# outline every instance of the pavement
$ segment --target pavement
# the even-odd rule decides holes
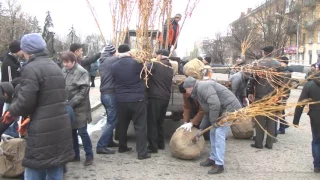
[[[90,102],[91,106],[91,110],[93,111],[100,107],[101,103],[100,96],[100,86],[101,82],[100,81],[100,77],[96,77],[95,82],[95,87],[91,87],[89,93]]]
[[[166,141],[166,149],[161,151],[157,154],[152,154],[152,158],[142,161],[137,159],[137,154],[135,150],[135,134],[131,122],[128,132],[128,146],[133,148],[134,150],[128,153],[121,154],[117,153],[113,155],[95,155],[94,165],[87,167],[83,167],[84,155],[83,149],[81,150],[82,158],[80,163],[68,163],[69,172],[65,175],[67,180],[83,180],[102,180],[106,179],[123,180],[157,179],[192,180],[197,179],[201,180],[214,178],[231,180],[238,179],[253,180],[257,179],[266,180],[272,179],[297,180],[303,179],[320,180],[320,175],[313,172],[312,156],[311,149],[311,135],[309,118],[306,114],[302,114],[300,126],[298,129],[292,127],[288,128],[285,135],[278,135],[278,141],[274,146],[273,150],[265,149],[260,150],[249,147],[254,142],[251,140],[238,140],[233,138],[231,132],[229,133],[226,147],[225,164],[225,173],[218,175],[208,175],[207,172],[210,168],[199,167],[199,163],[203,161],[209,156],[210,148],[210,143],[207,141],[201,156],[197,159],[189,161],[177,159],[172,156],[168,148],[168,144],[171,136],[175,131],[183,122],[179,121],[165,120],[164,124]],[[92,113],[93,119],[92,125],[94,126],[105,123],[106,119],[101,116],[105,111],[101,105]],[[98,140],[101,134],[101,128],[96,128],[91,135],[93,150],[94,152]],[[289,101],[296,102],[301,92],[300,88],[292,91]],[[93,105],[95,102],[93,98],[99,96],[93,89],[91,96]],[[292,122],[292,117],[287,117],[289,122]]]

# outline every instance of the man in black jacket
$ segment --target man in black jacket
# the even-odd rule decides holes
[[[257,122],[257,123],[261,124],[255,126],[256,133],[255,144],[251,144],[251,147],[262,149],[263,145],[265,130],[263,129],[265,126],[268,132],[271,136],[268,135],[267,138],[265,146],[266,148],[271,149],[273,148],[273,144],[275,140],[273,137],[275,136],[275,121],[265,116],[256,116]],[[270,84],[266,78],[255,77],[251,77],[250,79],[249,77],[248,87],[247,85],[248,98],[250,101],[254,101],[262,99],[270,94],[274,92],[275,88]],[[272,57],[272,53],[274,48],[271,46],[267,46],[262,49],[262,53],[264,58],[258,61],[258,65],[259,69],[264,69],[277,71],[280,66],[280,62],[275,59]]]
[[[66,109],[65,81],[61,70],[51,59],[47,57],[46,48],[46,43],[38,33],[24,35],[21,41],[21,48],[26,59],[28,59],[28,64],[22,70],[20,87],[18,95],[13,101],[3,118],[3,122],[13,121],[12,117],[23,116],[30,116],[30,123],[28,127],[28,136],[26,144],[25,155],[22,163],[26,167],[24,179],[28,180],[41,179],[63,179],[63,166],[75,157],[72,148],[71,122],[68,115]]]
[[[83,59],[83,45],[78,43],[72,43],[70,47],[70,51],[74,53],[76,55],[77,59],[77,63],[79,64],[89,72],[90,72],[91,64],[95,62],[100,58],[101,54],[100,52],[91,57]]]
[[[320,113],[320,104],[310,104],[309,106],[309,110],[308,114],[310,118],[312,135],[312,152],[314,160],[314,172],[319,173],[320,173],[320,123],[319,119]],[[319,77],[320,79],[320,73],[319,73],[314,76],[315,77],[314,79],[307,82],[304,86],[298,101],[300,102],[307,99],[311,99],[312,102],[319,102],[320,100],[320,82]],[[297,106],[295,110],[295,112],[293,122],[294,125],[299,125],[299,123],[304,106]]]
[[[1,82],[9,82],[9,74],[8,67],[10,67],[11,71],[11,78],[14,79],[18,77],[20,77],[20,67],[21,69],[20,63],[18,59],[21,58],[22,54],[22,52],[20,46],[20,41],[16,40],[12,42],[11,42],[9,46],[10,51],[11,52],[7,54],[3,61],[1,68]]]
[[[112,64],[118,60],[118,56],[115,56],[116,50],[113,45],[108,45],[104,48],[104,52],[101,54],[99,70],[101,81],[100,89],[101,95],[101,101],[106,110],[107,118],[107,123],[105,127],[97,144],[97,149],[96,147],[97,154],[113,154],[116,152],[106,147],[118,147],[118,144],[113,141],[113,131],[117,124],[117,112],[115,94],[115,81],[112,72]]]
[[[151,66],[152,67],[151,71],[152,75],[148,82],[149,87],[148,92],[148,114],[147,118],[148,124],[148,135],[149,145],[148,149],[153,153],[157,153],[159,149],[163,149],[165,148],[163,124],[170,98],[171,88],[173,76],[173,70],[170,63],[168,57],[170,52],[164,49],[157,51],[157,62],[153,62]]]
[[[146,87],[143,81],[140,77],[141,72],[144,64],[139,63],[131,57],[130,51],[130,47],[125,44],[118,46],[118,54],[119,60],[112,64],[112,72],[115,82],[115,94],[117,106],[117,113],[119,126],[117,127],[119,139],[119,152],[122,153],[129,151],[131,151],[131,148],[127,147],[127,130],[131,119],[132,119],[137,138],[136,148],[138,155],[138,160],[146,159],[151,157],[147,150],[147,108],[145,100],[145,91]]]
[[[290,84],[291,74],[292,70],[288,67],[289,59],[285,56],[281,56],[279,60],[281,64],[281,68],[279,70],[283,73],[285,73],[283,77],[283,82],[287,87],[284,88],[284,91],[286,91],[286,96],[282,98],[281,103],[282,101],[285,105],[290,95]],[[285,134],[285,130],[287,126],[287,122],[281,119],[280,120],[279,130],[276,129],[276,134]],[[283,110],[282,112],[283,116],[285,114],[285,110]],[[283,118],[285,118],[284,116]],[[277,129],[277,126],[276,127]]]

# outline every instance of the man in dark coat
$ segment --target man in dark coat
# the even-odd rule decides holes
[[[148,114],[147,118],[148,124],[148,135],[149,145],[148,149],[153,153],[157,153],[159,149],[165,149],[164,134],[163,124],[166,114],[167,108],[169,103],[171,92],[171,88],[173,76],[173,70],[170,63],[168,57],[170,52],[164,49],[156,52],[157,56],[157,62],[153,62],[151,66],[152,66],[151,72],[152,74],[148,82],[149,86],[148,93]]]
[[[62,70],[65,80],[66,86],[67,100],[67,104],[72,107],[74,114],[74,121],[72,124],[73,148],[75,153],[75,157],[73,161],[80,161],[80,152],[79,148],[78,135],[81,137],[86,155],[86,159],[84,163],[85,167],[93,164],[93,158],[92,145],[90,137],[87,131],[87,124],[92,122],[89,94],[90,86],[90,80],[88,72],[81,66],[77,63],[75,55],[71,52],[66,52],[61,55],[62,62],[64,67]]]
[[[30,34],[24,35],[21,41],[21,48],[26,59],[28,59],[28,63],[21,72],[21,80],[19,92],[17,99],[13,101],[3,119],[13,119],[10,117],[25,116],[30,116],[31,121],[28,128],[28,137],[26,140],[26,145],[25,156],[22,162],[25,167],[25,180],[44,179],[63,179],[63,166],[73,159],[71,127],[70,120],[65,107],[65,82],[61,70],[52,60],[47,57],[46,48],[46,43],[38,33]]]
[[[116,106],[115,87],[115,81],[112,72],[112,64],[120,59],[116,56],[116,48],[112,45],[107,45],[101,55],[100,62],[99,70],[101,82],[100,88],[101,96],[101,101],[106,111],[107,119],[107,123],[105,127],[97,144],[96,150],[97,154],[113,154],[116,152],[106,147],[118,147],[119,145],[113,141],[113,131],[117,124],[117,110]]]
[[[139,77],[143,67],[143,64],[137,62],[137,60],[133,59],[130,54],[130,48],[127,44],[123,44],[118,47],[118,54],[119,60],[112,64],[112,72],[115,82],[115,92],[117,107],[117,113],[119,126],[117,127],[119,142],[119,153],[123,153],[131,150],[131,148],[127,147],[127,130],[131,119],[132,119],[137,138],[136,146],[136,150],[138,154],[138,158],[139,160],[150,158],[151,156],[147,151],[147,108],[145,100],[145,91],[146,87],[143,80]]]
[[[9,82],[9,74],[8,67],[10,67],[11,71],[11,78],[14,79],[18,77],[20,77],[20,67],[21,69],[20,63],[18,59],[21,58],[22,54],[22,52],[20,46],[20,41],[16,40],[12,42],[11,42],[9,46],[10,51],[11,52],[7,54],[3,61],[1,68],[1,82]]]
[[[261,125],[256,125],[255,127],[256,133],[255,144],[251,144],[251,147],[262,149],[263,145],[265,130],[263,129],[265,126],[268,132],[271,136],[268,135],[267,138],[266,142],[265,147],[271,150],[276,139],[272,138],[275,136],[275,121],[265,116],[257,116],[256,118],[258,122]],[[275,88],[269,83],[267,79],[258,77],[250,77],[249,80],[247,88],[248,96],[249,101],[253,102],[253,101],[262,99],[267,96],[274,92]],[[262,49],[262,53],[264,58],[258,61],[258,67],[261,69],[265,69],[277,71],[280,66],[280,62],[272,57],[272,53],[274,48],[271,46],[267,46]]]
[[[320,104],[310,104],[309,106],[309,110],[308,114],[310,118],[311,127],[312,135],[312,153],[314,160],[313,165],[314,163],[314,172],[319,173],[320,173],[320,123],[319,119],[320,113]],[[320,79],[320,73],[316,74],[314,79],[307,82],[304,86],[298,101],[300,102],[307,99],[311,99],[312,102],[319,102],[320,100],[320,82],[319,77]],[[293,122],[294,125],[299,125],[299,123],[304,106],[297,106],[295,110],[295,112]]]
[[[285,73],[283,78],[283,82],[287,87],[284,88],[285,93],[286,91],[286,96],[282,98],[281,103],[282,101],[285,105],[290,95],[290,82],[292,70],[288,67],[289,59],[285,56],[281,56],[279,60],[281,64],[281,68],[279,70],[283,73]],[[281,119],[280,120],[279,130],[276,129],[276,134],[285,134],[285,130],[287,126],[287,122]],[[285,110],[283,110],[282,112],[283,116],[285,114]],[[285,118],[284,116],[283,118]]]
[[[89,72],[90,72],[92,62],[93,63],[94,63],[100,58],[101,54],[100,52],[91,57],[88,57],[83,59],[83,45],[78,43],[72,43],[70,47],[70,51],[74,53],[76,55],[77,59],[77,63],[79,64],[85,69]]]
[[[250,75],[248,73],[242,72],[241,71],[234,74],[229,78],[229,80],[231,84],[231,90],[233,93],[237,98],[242,105],[243,106],[245,106],[247,103],[247,98],[246,91],[247,85],[249,78]]]
[[[176,14],[175,17],[170,19],[169,22],[169,27],[168,26],[168,21],[165,22],[163,28],[163,47],[161,48],[165,49],[167,40],[168,42],[168,47],[167,49],[168,51],[172,51],[171,47],[175,45],[175,46],[173,50],[177,48],[177,44],[176,42],[179,35],[180,28],[179,23],[179,22],[181,19],[181,14]],[[168,27],[169,29],[169,33],[168,31]]]
[[[212,80],[204,81],[199,81],[189,76],[184,82],[184,86],[187,94],[191,94],[191,98],[197,99],[204,111],[205,116],[203,121],[210,121],[214,128],[210,132],[210,136],[211,150],[210,157],[204,162],[199,165],[204,166],[212,166],[212,169],[207,174],[218,174],[224,172],[224,165],[225,143],[226,135],[230,128],[229,124],[219,124],[219,118],[223,113],[228,112],[232,112],[242,108],[239,102],[233,93],[224,86]],[[181,126],[180,128],[188,129],[191,124],[188,123]]]

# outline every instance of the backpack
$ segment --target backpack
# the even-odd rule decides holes
[[[13,156],[13,159],[8,158],[10,157],[4,156],[0,156],[0,174],[4,177],[8,177],[12,178],[13,177],[17,177],[23,174],[24,172],[24,168],[22,165],[22,161],[24,157],[25,152],[26,142],[24,139],[19,138],[16,138],[8,140],[8,142],[4,142],[0,145],[4,152],[5,152]]]

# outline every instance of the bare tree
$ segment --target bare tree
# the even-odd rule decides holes
[[[207,56],[211,57],[211,58],[214,63],[221,64],[225,64],[225,62],[230,56],[230,55],[227,50],[230,50],[229,45],[229,39],[226,35],[224,38],[220,32],[219,32],[215,34],[215,38],[212,39],[204,40],[201,48],[204,53]]]
[[[87,48],[87,56],[91,56],[100,51],[103,45],[104,45],[104,41],[102,37],[98,34],[90,34],[92,35],[88,35],[85,39],[85,44]]]
[[[4,55],[8,50],[8,44],[12,41],[18,39],[19,39],[25,34],[33,32],[38,34],[41,30],[39,26],[38,21],[35,17],[30,16],[22,11],[21,9],[21,5],[15,0],[7,0],[0,8],[0,22],[1,26],[0,27],[0,56]]]

